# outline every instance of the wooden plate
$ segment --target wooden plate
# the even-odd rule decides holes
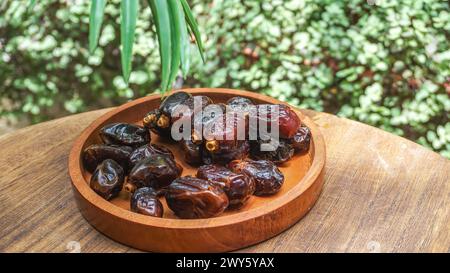
[[[216,218],[191,220],[177,219],[164,202],[164,218],[155,218],[134,213],[129,210],[129,195],[124,191],[110,202],[103,199],[89,188],[90,174],[84,169],[81,158],[82,151],[91,144],[100,143],[99,131],[104,125],[115,122],[123,122],[141,124],[141,119],[150,110],[158,107],[160,103],[160,95],[152,95],[125,104],[99,118],[83,131],[73,145],[69,159],[69,172],[78,206],[82,214],[96,229],[115,240],[138,249],[159,252],[219,252],[235,250],[263,241],[276,235],[293,225],[309,211],[319,196],[323,183],[325,156],[325,146],[323,138],[315,124],[308,118],[297,111],[302,120],[312,131],[312,140],[309,152],[301,155],[295,155],[293,159],[280,168],[285,176],[285,182],[280,192],[275,195],[267,197],[252,196],[247,205],[236,211],[228,211]],[[242,96],[250,98],[256,103],[282,103],[272,98],[251,92],[226,89],[183,89],[188,92],[210,96],[215,102],[224,102],[234,96]],[[152,143],[161,143],[172,150],[177,160],[184,168],[183,175],[194,174],[197,170],[184,163],[177,145],[168,142],[152,134]]]

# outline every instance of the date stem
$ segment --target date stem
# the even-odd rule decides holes
[[[168,128],[170,124],[170,119],[165,115],[161,115],[157,122],[158,127],[163,128]]]

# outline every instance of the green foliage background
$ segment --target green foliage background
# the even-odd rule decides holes
[[[193,45],[193,67],[183,86],[227,87],[251,90],[267,94],[301,107],[329,112],[366,123],[408,138],[433,149],[450,158],[450,9],[447,1],[431,0],[347,0],[343,1],[323,0],[275,0],[269,1],[247,0],[192,0],[192,6],[204,36],[207,62],[203,65]],[[31,15],[26,14],[26,1],[7,0],[0,3],[0,115],[9,118],[28,118],[34,123],[59,116],[122,103],[158,90],[160,70],[159,55],[150,11],[143,0],[138,21],[132,76],[128,88],[123,81],[120,69],[119,0],[108,1],[100,46],[92,57],[88,53],[89,0],[39,0]]]

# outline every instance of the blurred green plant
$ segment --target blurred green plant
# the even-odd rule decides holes
[[[192,50],[191,73],[183,85],[190,87],[227,87],[251,90],[264,93],[301,107],[329,112],[363,122],[408,138],[433,149],[450,159],[450,9],[447,1],[431,0],[372,1],[352,0],[339,1],[327,0],[278,0],[268,1],[246,0],[194,0],[190,3],[201,30],[207,62],[203,64],[197,50]],[[14,0],[0,2],[0,89],[2,101],[1,115],[9,117],[25,114],[36,122],[54,117],[59,113],[73,113],[113,105],[160,90],[160,62],[156,35],[149,8],[139,12],[136,27],[133,68],[128,87],[119,73],[121,68],[118,46],[120,42],[120,0],[107,1],[99,45],[93,55],[89,55],[88,45],[89,1],[41,0],[34,8],[33,17],[25,16],[25,7]]]

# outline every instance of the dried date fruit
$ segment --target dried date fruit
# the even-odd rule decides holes
[[[176,178],[169,186],[165,197],[169,207],[178,217],[187,219],[206,218],[217,216],[223,212],[228,207],[229,203],[228,197],[220,187],[208,181],[190,176]]]
[[[107,159],[112,159],[122,166],[125,171],[129,170],[130,165],[129,162],[129,157],[133,150],[133,148],[126,146],[111,145],[101,144],[95,144],[86,148],[83,152],[83,160],[85,168],[92,173],[100,163]]]
[[[262,160],[269,160],[277,164],[281,164],[290,160],[293,156],[295,152],[294,146],[290,144],[285,140],[282,139],[279,141],[274,140],[270,141],[265,141],[261,140],[255,141],[251,141],[250,150],[250,154],[253,159]],[[262,146],[263,144],[267,145],[267,150],[262,151]]]
[[[156,134],[165,137],[170,137],[170,130],[166,128],[162,128],[157,125],[159,124],[157,124],[160,119],[161,115],[161,111],[159,109],[155,109],[151,111],[144,117],[143,122],[144,127],[150,130]]]
[[[198,178],[206,180],[221,187],[227,195],[229,200],[229,204],[230,208],[236,209],[242,207],[247,201],[254,192],[255,190],[255,181],[250,177],[246,175],[240,174],[235,173],[225,167],[217,165],[202,165],[198,170],[196,176]]]
[[[250,114],[249,113],[252,107],[254,107],[254,103],[249,99],[244,97],[241,97],[237,96],[232,98],[227,101],[227,105],[232,111],[239,112],[246,114]]]
[[[177,107],[193,96],[185,92],[177,92],[170,95],[163,100],[159,108],[151,111],[144,117],[143,122],[144,126],[159,135],[167,137],[170,137],[171,133],[171,125],[173,124],[172,119],[172,115]]]
[[[193,124],[197,127],[202,127],[202,128],[206,127],[217,118],[219,117],[223,117],[225,114],[227,109],[225,104],[220,103],[218,104],[210,104],[205,107],[204,108],[201,114],[202,115],[197,115],[194,117]]]
[[[309,128],[303,125],[298,129],[298,130],[295,135],[291,138],[286,140],[288,142],[297,150],[300,152],[305,152],[309,150],[311,137],[311,132]]]
[[[194,141],[200,140],[204,140],[204,134],[205,128],[209,128],[214,123],[216,119],[225,115],[226,111],[226,104],[209,104],[200,112],[194,116],[192,126],[192,137]]]
[[[296,133],[298,129],[301,125],[301,121],[295,112],[291,108],[286,105],[282,104],[276,105],[265,104],[257,105],[257,111],[258,127],[265,123],[269,131],[271,126],[272,121],[276,122],[279,127],[279,136],[282,138],[292,138]],[[275,111],[273,107],[278,107],[278,120],[274,115]],[[259,139],[266,139],[260,136]],[[258,135],[262,132],[258,131]]]
[[[193,96],[187,99],[181,104],[174,106],[172,113],[183,113],[182,117],[185,118],[189,118],[192,120],[195,114],[201,111],[207,107],[207,106],[212,104],[213,103],[211,99],[209,97],[205,96]],[[182,116],[178,117],[173,117],[172,115],[172,123],[179,119]],[[187,108],[180,108],[182,107],[186,107],[191,111],[188,113],[184,110]]]
[[[188,93],[181,91],[172,94],[165,98],[162,102],[159,108],[159,109],[163,115],[164,115],[169,119],[170,119],[175,108],[179,105],[184,103],[184,102],[192,97],[192,95]]]
[[[115,161],[110,159],[106,159],[99,165],[97,167],[95,171],[91,177],[90,183],[90,187],[98,194],[105,199],[109,200],[115,197],[119,194],[122,189],[124,182],[125,175],[122,167]]]
[[[164,211],[162,203],[158,199],[158,193],[152,188],[145,187],[136,190],[133,194],[130,201],[130,205],[131,211],[141,214],[149,216],[158,217],[163,217],[163,213]]]
[[[231,171],[249,176],[255,180],[256,186],[255,192],[254,194],[259,196],[270,195],[277,193],[281,188],[284,182],[284,176],[274,163],[270,161],[266,160],[256,160],[258,161],[248,159],[240,161],[233,161],[229,163],[229,167]]]
[[[105,143],[108,144],[122,145],[134,147],[138,147],[146,144],[150,142],[150,132],[146,129],[142,127],[133,124],[121,123],[113,123],[106,126],[102,128],[100,132],[100,136]]]
[[[175,158],[172,152],[167,148],[157,144],[148,144],[135,149],[129,156],[129,160],[131,167],[134,167],[137,163],[146,158],[150,157],[154,155],[165,155],[173,159]]]
[[[206,145],[202,156],[204,164],[226,164],[234,160],[239,160],[248,157],[250,150],[250,146],[249,141],[242,140],[244,141],[229,142],[215,141],[207,141],[205,145]],[[210,145],[217,145],[217,149],[215,146],[213,147]]]
[[[167,97],[162,103],[159,109],[150,111],[144,118],[143,122],[145,126],[157,134],[162,136],[171,138],[171,129],[173,124],[179,119],[192,119],[195,113],[200,112],[202,109],[213,102],[208,96],[191,96],[190,94],[183,92],[177,92]],[[188,111],[181,107],[187,107]]]
[[[202,143],[196,143],[195,141],[191,140],[184,140],[180,142],[180,145],[184,155],[184,159],[188,164],[193,165],[198,165],[202,163]]]
[[[147,158],[137,163],[131,171],[129,175],[127,184],[125,186],[125,190],[132,192],[136,189],[144,187],[150,187],[156,190],[162,189],[166,187],[175,179],[181,175],[182,171],[182,167],[176,163],[174,159],[168,156],[156,154],[156,155]]]
[[[236,115],[232,112],[228,112],[226,116],[218,117],[210,121],[204,131],[205,138],[204,151],[203,155],[205,164],[216,163],[221,164],[225,164],[233,160],[246,158],[248,155],[250,150],[250,146],[247,140],[245,140],[247,136],[247,124],[244,117],[240,115]]]
[[[179,105],[174,108],[174,115],[171,120],[171,132],[178,130],[173,127],[176,122],[180,122],[175,125],[178,129],[180,134],[186,137],[185,132],[189,135],[190,134],[195,137],[196,136],[200,136],[200,134],[194,134],[195,126],[195,117],[202,117],[203,110],[209,105],[211,105],[212,101],[209,97],[205,96],[193,96],[185,101],[184,103]]]

